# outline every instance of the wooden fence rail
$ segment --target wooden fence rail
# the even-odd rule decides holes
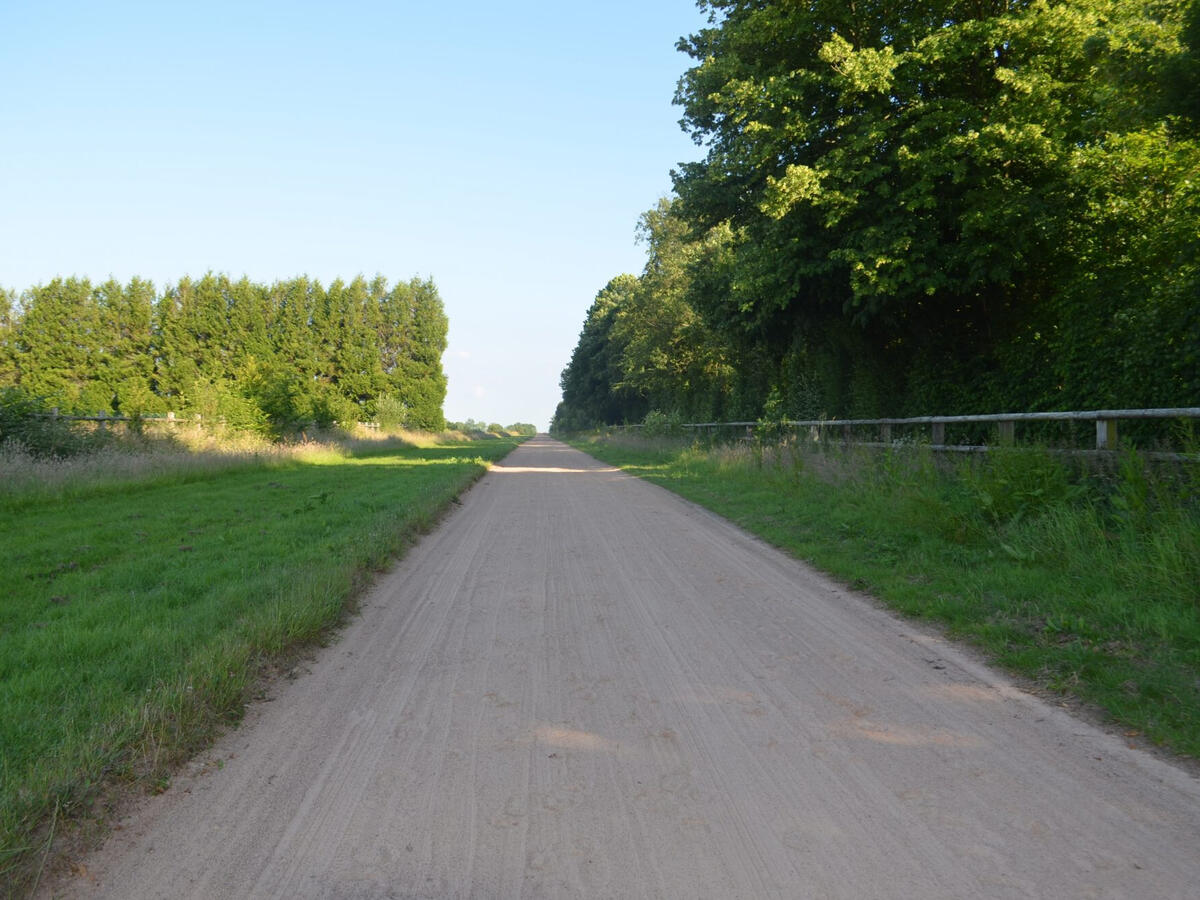
[[[1095,449],[1100,450],[1115,450],[1118,443],[1118,422],[1124,420],[1200,419],[1200,407],[1102,410],[913,417],[907,418],[785,420],[778,424],[783,427],[797,430],[807,428],[812,439],[817,442],[826,437],[826,433],[840,433],[844,441],[850,442],[853,429],[867,427],[879,428],[882,443],[891,443],[893,426],[929,426],[931,445],[934,449],[967,449],[963,447],[945,444],[946,425],[969,424],[995,424],[997,428],[997,444],[1004,445],[1014,443],[1016,422],[1086,421],[1095,422]],[[746,428],[749,437],[760,422],[708,422],[682,424],[683,428],[714,434],[722,429]],[[636,424],[623,426],[628,429],[644,427]]]

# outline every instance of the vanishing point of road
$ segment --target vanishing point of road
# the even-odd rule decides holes
[[[285,681],[168,790],[131,814],[103,847],[52,888],[55,896],[134,898],[986,898],[1200,898],[1200,783],[1191,775],[1024,692],[922,627],[905,622],[706,512],[543,436],[522,445],[465,495],[459,507],[366,596],[360,613],[296,680]]]

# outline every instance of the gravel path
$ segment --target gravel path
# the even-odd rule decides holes
[[[133,898],[749,898],[1200,897],[1200,781],[1020,691],[952,646],[894,617],[715,517],[548,438],[523,445],[465,496],[463,504],[365,597],[362,614],[295,681],[285,682],[171,788],[127,818],[101,851],[77,864],[75,876],[45,889],[57,896]]]

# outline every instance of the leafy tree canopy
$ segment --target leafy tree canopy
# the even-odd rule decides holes
[[[382,407],[392,424],[440,431],[446,384],[440,361],[446,345],[447,321],[434,282],[417,278],[390,288],[383,278],[335,281],[327,287],[304,277],[267,286],[210,273],[197,280],[183,278],[157,296],[152,284],[135,278],[126,286],[112,281],[96,286],[83,279],[56,279],[16,297],[0,291],[0,387],[11,386],[67,413],[153,413],[171,410],[222,419],[240,429],[285,431],[314,422],[325,426],[370,418]]]
[[[703,156],[672,173],[677,198],[643,217],[649,261],[640,279],[610,284],[593,305],[564,380],[558,426],[641,417],[649,407],[695,415],[704,408],[755,418],[769,398],[781,414],[813,416],[987,412],[1011,409],[1191,405],[1200,394],[1200,131],[1200,3],[1159,0],[951,0],[902,3],[819,0],[700,0],[709,25],[678,44],[693,63],[679,81],[675,100]],[[632,402],[612,405],[622,390]]]

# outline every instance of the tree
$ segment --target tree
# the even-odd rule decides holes
[[[274,360],[275,352],[271,337],[276,315],[269,288],[251,282],[244,277],[231,285],[226,278],[224,287],[228,300],[228,317],[229,331],[232,336],[227,370],[235,381],[245,385],[253,379],[254,373],[269,367]]]
[[[1092,333],[1108,330],[1113,311],[1107,302],[1059,304],[1067,294],[1101,301],[1089,269],[1123,253],[1124,235],[1099,208],[1141,210],[1155,195],[1187,193],[1195,182],[1194,153],[1162,125],[1164,67],[1180,54],[1178,6],[1103,0],[1025,3],[925,2],[915,4],[715,0],[703,3],[712,25],[680,43],[697,62],[678,84],[685,125],[707,150],[704,160],[684,165],[673,175],[683,217],[698,234],[723,231],[724,249],[699,264],[689,299],[715,328],[766,354],[780,372],[790,356],[835,387],[827,413],[844,414],[856,402],[860,413],[955,411],[1064,402],[1047,363],[1055,355],[1045,336],[1074,330],[1082,313]],[[1150,191],[1111,175],[1155,157],[1179,164]],[[1188,201],[1158,208],[1178,223],[1190,215]],[[1121,276],[1134,282],[1158,263],[1132,263]],[[818,369],[842,368],[832,379]]]
[[[389,383],[388,392],[408,408],[408,426],[434,431],[442,430],[445,424],[442,409],[446,393],[446,381],[441,362],[447,345],[448,323],[443,304],[432,280],[413,279],[405,285],[397,285],[388,297],[380,322],[382,366]]]
[[[159,305],[159,365],[157,382],[161,394],[178,405],[189,406],[197,384],[232,380],[235,362],[233,346],[237,338],[229,327],[229,282],[226,276],[217,276],[210,272],[197,282],[185,277],[174,287],[168,289]]]
[[[324,378],[341,396],[361,410],[364,404],[378,396],[387,387],[382,367],[382,357],[378,343],[377,308],[370,297],[365,280],[360,275],[347,285],[335,280],[326,293],[326,309],[321,333],[323,345]]]
[[[302,277],[268,286],[209,273],[197,281],[185,277],[156,298],[153,284],[135,277],[126,286],[112,280],[95,287],[83,279],[59,279],[24,292],[18,305],[12,293],[0,290],[0,387],[20,386],[22,397],[73,412],[136,414],[169,410],[194,412],[237,428],[283,433],[313,423],[324,426],[355,421],[382,408],[414,428],[441,429],[446,384],[440,361],[446,345],[447,320],[434,283],[416,278],[389,291],[385,278],[336,280],[325,290],[318,281]]]
[[[1182,15],[1181,46],[1179,51],[1165,66],[1162,75],[1162,80],[1167,112],[1181,117],[1180,130],[1193,136],[1200,132],[1200,1],[1192,0],[1186,6]]]
[[[15,386],[18,380],[16,339],[18,318],[15,292],[0,287],[0,389]]]
[[[100,348],[100,323],[99,308],[90,283],[85,279],[53,279],[49,284],[31,289],[22,298],[23,314],[16,332],[16,345],[20,385],[27,395],[44,398],[48,405],[58,407],[64,411],[93,413],[110,408],[112,399],[94,379]]]
[[[704,241],[691,241],[688,225],[677,216],[674,203],[665,199],[642,216],[638,235],[647,247],[647,263],[635,289],[615,313],[610,340],[620,348],[618,364],[621,375],[614,387],[644,396],[649,408],[677,411],[692,418],[712,419],[725,414],[733,388],[734,372],[728,361],[729,348],[689,303],[687,296],[691,283],[689,269],[709,249]]]
[[[316,420],[317,377],[320,369],[315,328],[318,306],[324,296],[319,284],[303,276],[284,282],[276,282],[270,289],[270,302],[273,312],[268,333],[272,351],[270,360],[257,371],[251,389],[258,404],[267,414],[277,430],[284,431]]]
[[[614,326],[621,311],[629,306],[638,288],[636,276],[625,274],[613,278],[596,296],[587,314],[579,340],[560,379],[563,399],[555,413],[552,431],[569,432],[581,430],[605,423],[617,423],[628,420],[640,420],[647,410],[646,398],[635,389],[622,384],[621,358],[624,348],[613,335]]]
[[[98,337],[93,374],[100,389],[97,398],[104,401],[104,408],[118,414],[129,415],[162,411],[162,403],[153,391],[154,364],[152,351],[155,292],[153,283],[134,277],[126,287],[112,279],[95,289],[98,309]]]

